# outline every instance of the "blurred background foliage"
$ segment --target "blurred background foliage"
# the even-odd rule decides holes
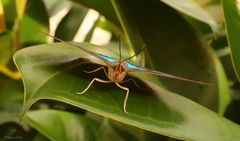
[[[194,79],[200,79],[209,82],[213,85],[209,88],[193,87],[175,80],[161,79],[161,87],[185,97],[217,113],[220,118],[224,117],[234,123],[221,124],[226,131],[232,126],[239,126],[240,122],[239,110],[240,106],[240,87],[239,83],[240,69],[239,49],[240,43],[239,1],[235,0],[152,0],[131,1],[123,0],[34,0],[0,0],[0,132],[0,139],[5,140],[22,140],[26,141],[63,140],[136,140],[142,141],[146,140],[202,140],[197,137],[184,135],[189,131],[177,131],[169,129],[156,131],[144,126],[130,126],[132,121],[128,119],[120,120],[116,117],[106,118],[110,115],[103,112],[99,115],[74,106],[73,103],[63,102],[44,99],[36,102],[31,106],[31,110],[20,124],[19,120],[24,100],[24,88],[20,74],[12,59],[13,55],[20,50],[33,45],[48,44],[54,40],[42,34],[42,32],[48,33],[64,40],[78,42],[87,42],[105,47],[114,52],[118,52],[118,35],[123,36],[123,55],[128,56],[141,48],[144,43],[148,42],[146,51],[140,58],[132,61],[139,66],[146,67]],[[28,53],[20,55],[27,58]],[[204,134],[205,138],[208,139],[208,134]],[[233,134],[239,130],[234,130]]]

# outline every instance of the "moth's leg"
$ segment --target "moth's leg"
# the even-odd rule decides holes
[[[120,85],[119,83],[115,82],[116,85],[120,88],[126,91],[127,91],[126,94],[124,101],[124,105],[123,109],[125,113],[125,114],[129,114],[128,113],[126,110],[127,101],[129,93],[129,88],[125,87]]]
[[[109,81],[98,79],[100,78],[96,78],[92,79],[92,80],[85,89],[81,92],[79,92],[75,93],[80,95],[83,94],[90,88],[94,81],[97,81],[103,83],[110,83],[113,81],[107,80]]]
[[[143,90],[144,89],[140,87],[135,80],[136,79],[131,78],[120,82],[118,83],[125,83],[131,81],[135,84],[135,87],[136,85],[139,89]]]
[[[82,70],[86,73],[93,73],[98,71],[102,69],[103,69],[105,74],[106,74],[107,77],[108,75],[106,71],[105,67],[100,67],[94,70],[90,71]]]

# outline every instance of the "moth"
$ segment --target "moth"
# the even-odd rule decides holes
[[[96,72],[100,70],[103,70],[106,75],[108,79],[109,80],[104,80],[97,78],[93,78],[87,86],[82,92],[76,92],[76,94],[81,95],[85,94],[85,93],[92,85],[95,81],[102,83],[115,83],[117,87],[121,89],[126,91],[126,94],[124,100],[123,106],[123,110],[125,114],[128,114],[127,109],[126,111],[127,102],[129,94],[129,88],[121,85],[123,83],[130,81],[134,82],[134,84],[138,87],[139,87],[133,78],[132,78],[125,80],[126,76],[130,73],[136,71],[140,72],[141,73],[146,73],[158,76],[160,76],[175,79],[185,81],[202,85],[210,85],[209,83],[201,81],[194,80],[166,73],[149,69],[137,66],[126,61],[136,56],[143,51],[143,50],[145,46],[139,51],[133,55],[127,58],[123,59],[122,60],[121,53],[121,47],[119,42],[119,51],[120,55],[119,59],[112,58],[105,55],[95,53],[91,51],[85,50],[87,49],[82,48],[75,44],[61,39],[46,33],[43,33],[51,37],[72,47],[75,47],[99,59],[104,62],[106,66],[102,66],[94,70],[90,71],[83,70],[87,73],[92,73]],[[107,67],[107,71],[106,69],[105,67]]]

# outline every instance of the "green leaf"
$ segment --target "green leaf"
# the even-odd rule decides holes
[[[27,113],[25,120],[28,124],[36,129],[41,133],[47,137],[52,140],[61,141],[110,141],[114,140],[117,141],[121,141],[123,140],[113,129],[109,123],[108,119],[104,118],[98,121],[88,117],[68,112],[53,110],[38,110],[36,111],[31,111]],[[111,136],[111,138],[108,137]]]
[[[23,82],[10,79],[4,78],[6,79],[1,78],[0,81],[1,86],[0,89],[0,123],[1,125],[9,122],[14,122],[18,124],[19,122],[19,116],[22,110],[23,91],[22,87],[22,83]]]
[[[98,22],[97,27],[110,32],[113,33],[114,33],[114,28],[113,28],[111,23],[110,25],[110,22],[104,18],[102,17],[101,17]]]
[[[239,54],[240,50],[239,45],[240,47],[240,39],[239,41],[240,33],[240,21],[239,16],[240,18],[240,12],[239,1],[235,0],[222,0],[222,4],[224,12],[225,22],[227,31],[227,35],[230,49],[231,49],[232,60],[234,65],[235,71],[239,81],[240,79],[240,59]]]
[[[96,127],[100,126],[99,125],[96,121],[90,119],[76,114],[72,114],[67,112],[52,110],[41,110],[37,111],[33,111],[29,112],[26,116],[25,121],[40,132],[51,140],[56,141],[94,141],[96,140],[95,133]]]
[[[4,33],[1,33],[0,36],[0,44],[1,42],[0,49],[0,65],[4,66],[7,65],[12,55],[12,37],[10,33],[8,32]]]
[[[212,35],[212,31],[211,27],[207,24],[196,19],[186,15],[186,17],[184,14],[183,16],[196,30],[204,36],[205,35]],[[215,31],[215,33],[217,32],[219,31]],[[211,37],[210,39],[212,39]]]
[[[17,16],[15,4],[15,1],[13,0],[2,0],[3,7],[4,13],[5,22],[7,29],[12,29],[16,18]]]
[[[230,91],[228,85],[228,81],[226,77],[224,69],[221,64],[221,63],[217,57],[217,56],[214,55],[213,57],[214,63],[216,70],[217,75],[216,73],[216,75],[218,80],[216,80],[220,83],[218,83],[219,91],[219,106],[218,110],[221,115],[223,115],[224,114],[227,107],[230,102],[230,95],[229,97],[230,92],[228,91]]]
[[[52,141],[50,140],[44,136],[40,134],[36,135],[36,137],[31,141]]]
[[[125,124],[119,122],[105,117],[100,116],[90,112],[88,112],[87,111],[86,116],[97,121],[101,124],[100,128],[98,128],[97,132],[96,130],[98,141],[113,141],[111,140],[120,141],[143,141],[145,138],[144,133],[143,135],[144,130]],[[111,138],[108,137],[111,136]]]
[[[35,44],[44,43],[47,41],[47,37],[42,35],[41,31],[42,32],[46,32],[47,33],[49,29],[49,20],[47,12],[43,2],[41,1],[43,0],[28,0],[28,2],[25,10],[26,10],[21,23],[20,30],[20,42],[23,47],[29,46]]]
[[[20,80],[16,81],[18,80],[6,79],[1,79],[1,83],[0,96],[0,105],[3,104],[1,105],[7,104],[13,102],[18,102],[22,103],[23,97],[23,91],[22,82]]]
[[[194,18],[206,23],[211,27],[213,31],[216,31],[217,29],[217,24],[215,20],[210,16],[210,14],[195,2],[194,1],[194,0],[162,0],[158,0],[162,2],[163,2],[177,10],[186,14]]]
[[[61,42],[57,44],[52,44],[40,45],[33,47],[23,49],[17,52],[14,56],[14,60],[18,68],[22,75],[25,88],[25,94],[24,111],[28,110],[32,104],[41,99],[50,99],[64,102],[87,110],[100,115],[153,132],[176,138],[190,140],[209,140],[213,141],[226,140],[230,141],[240,138],[240,127],[230,121],[190,100],[163,88],[155,82],[153,82],[155,77],[136,72],[136,74],[146,86],[144,86],[144,90],[140,90],[134,86],[128,85],[130,89],[130,94],[127,105],[128,116],[123,111],[123,103],[125,91],[114,85],[98,83],[94,83],[84,95],[76,95],[76,92],[81,92],[86,87],[93,77],[100,77],[105,74],[99,72],[90,75],[83,72],[82,70],[89,70],[93,69],[94,64],[87,65],[81,64],[84,58],[89,59],[93,62],[101,61],[88,54],[87,54],[78,49],[67,46]],[[96,52],[111,56],[111,54],[103,49],[90,44],[82,43],[78,45],[92,50],[96,49]],[[59,128],[55,128],[62,133],[67,131],[68,128],[63,127],[63,129]],[[47,113],[46,118],[49,124],[51,116]],[[39,114],[35,117],[43,117],[44,114]],[[44,128],[44,131],[50,131]]]
[[[64,40],[71,41],[74,37],[82,23],[87,13],[88,9],[83,7],[75,6],[73,6],[66,16],[65,16],[59,24],[56,30],[55,35],[55,36],[60,38]]]
[[[90,8],[94,9],[99,12],[99,13],[103,15],[108,19],[114,23],[114,24],[119,25],[119,22],[113,8],[111,3],[110,0],[100,0],[102,1],[96,0],[70,0],[81,5],[83,5]]]
[[[148,132],[143,130],[139,128],[138,128],[125,124],[112,120],[109,120],[108,118],[108,122],[112,129],[117,133],[118,133],[118,135],[122,137],[123,140],[128,141],[141,141],[145,140],[145,134],[143,133]]]
[[[140,50],[145,42],[146,46],[146,64],[141,65],[156,70],[195,80],[201,80],[212,84],[211,87],[199,87],[198,85],[186,83],[182,81],[178,81],[171,79],[159,78],[162,83],[170,90],[197,102],[212,110],[216,111],[222,114],[224,111],[229,101],[230,97],[228,90],[226,78],[224,72],[222,73],[221,64],[217,63],[218,60],[211,49],[202,39],[185,19],[175,11],[164,4],[157,1],[152,0],[147,3],[143,1],[139,1],[137,5],[133,2],[125,0],[111,0],[115,9],[120,22],[126,35],[126,39],[129,43],[130,46],[136,50]]]
[[[0,116],[0,125],[4,124],[5,123],[12,122],[19,123],[19,114],[21,110],[21,106],[23,105],[17,103],[9,102],[7,104],[3,105],[0,102],[0,109],[1,107]]]
[[[12,122],[19,123],[19,116],[21,112],[22,108],[22,94],[23,94],[21,89],[19,89],[19,85],[20,83],[21,82],[12,80],[8,79],[10,80],[4,80],[6,81],[1,80],[0,99],[0,123],[1,125],[6,123],[8,122]]]

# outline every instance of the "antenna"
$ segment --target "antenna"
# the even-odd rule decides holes
[[[134,57],[141,53],[146,47],[146,42],[141,49],[133,55],[129,57],[122,60],[123,61],[125,61]]]
[[[122,56],[121,51],[121,37],[119,33],[119,55],[120,53],[119,59],[121,62],[121,54]]]

